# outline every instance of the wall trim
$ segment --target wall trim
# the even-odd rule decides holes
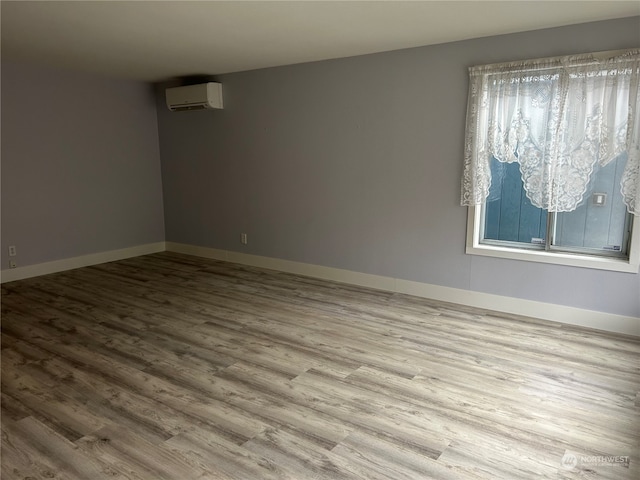
[[[589,310],[573,307],[491,294],[448,287],[312,264],[186,244],[171,242],[158,242],[121,249],[91,254],[1,271],[0,283],[24,279],[144,255],[168,251],[263,268],[393,292],[417,296],[510,314],[532,317],[555,322],[636,336],[640,336],[640,318]]]
[[[157,242],[137,246],[85,255],[48,262],[9,269],[1,270],[0,283],[4,283],[74,269],[149,254],[161,252],[166,250],[165,242]]]
[[[342,269],[224,250],[166,241],[166,250],[168,251],[269,269],[350,284],[448,302],[505,313],[537,318],[555,322],[636,336],[640,336],[640,318],[614,314],[561,305],[466,290],[394,278],[351,271]]]

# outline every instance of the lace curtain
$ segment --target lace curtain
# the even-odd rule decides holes
[[[640,216],[640,119],[637,114],[639,107],[640,49],[612,53],[594,54],[473,67],[469,69],[470,78],[462,187],[462,205],[480,205],[486,200],[491,184],[490,162],[493,157],[500,162],[518,162],[526,195],[534,206],[553,212],[565,212],[575,210],[582,200],[595,166],[604,166],[624,153],[627,159],[620,187],[628,212]]]

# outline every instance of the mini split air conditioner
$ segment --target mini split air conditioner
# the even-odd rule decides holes
[[[194,110],[207,109],[223,109],[222,86],[220,83],[209,82],[208,83],[178,87],[166,89],[166,101],[168,108],[172,111]]]

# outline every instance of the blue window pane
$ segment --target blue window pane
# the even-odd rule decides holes
[[[491,163],[492,181],[489,196],[485,205],[485,218],[484,239],[525,243],[538,243],[546,237],[547,211],[533,206],[524,191],[518,163],[502,163],[492,158]]]
[[[589,183],[583,200],[576,210],[557,214],[553,245],[563,247],[580,247],[617,252],[625,252],[626,248],[627,213],[620,190],[620,182],[626,162],[626,154],[622,154],[614,161],[603,167],[596,166]]]

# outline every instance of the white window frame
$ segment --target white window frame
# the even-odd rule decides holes
[[[508,246],[481,244],[482,222],[482,205],[468,207],[466,253],[468,254],[553,264],[631,273],[638,273],[640,265],[640,227],[638,223],[638,218],[634,216],[629,245],[629,259],[623,258],[543,250],[535,250]]]

